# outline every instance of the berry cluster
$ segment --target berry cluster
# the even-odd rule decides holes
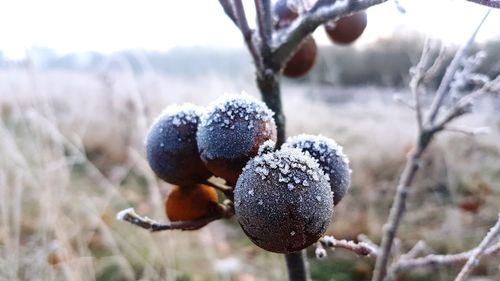
[[[332,42],[336,44],[343,45],[351,44],[360,37],[367,25],[367,16],[365,10],[355,14],[339,18],[338,20],[325,24],[324,27],[327,35]],[[315,63],[317,55],[317,47],[313,37],[310,34],[302,43],[286,64],[283,70],[283,74],[288,77],[293,78],[300,77],[308,73]],[[295,20],[300,16],[299,9],[287,0],[278,0],[274,6],[275,23],[274,28],[278,30],[288,27]]]
[[[208,178],[213,175],[225,179],[227,184],[234,187],[225,195],[235,203],[230,205],[243,230],[254,243],[262,248],[272,252],[287,253],[298,251],[316,242],[327,229],[333,213],[333,208],[344,196],[350,184],[350,172],[348,161],[341,148],[335,141],[322,136],[302,135],[289,138],[280,149],[275,147],[277,135],[273,112],[262,102],[244,94],[223,96],[205,109],[190,105],[168,107],[156,120],[151,127],[146,140],[147,157],[152,169],[161,179],[176,185],[166,198],[165,207],[168,218],[172,221],[188,221],[220,216],[221,208],[217,191],[210,185]]]

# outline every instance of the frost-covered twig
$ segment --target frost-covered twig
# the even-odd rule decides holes
[[[240,30],[250,54],[251,55],[257,69],[262,69],[263,65],[262,64],[262,57],[255,43],[254,37],[255,31],[251,29],[248,24],[244,7],[241,0],[233,0],[233,6],[232,6],[236,24]]]
[[[419,131],[420,133],[423,129],[423,120],[422,113],[421,100],[420,96],[421,92],[420,86],[425,76],[426,72],[426,68],[430,61],[431,57],[431,43],[430,39],[427,39],[424,45],[424,47],[418,64],[410,70],[411,74],[411,79],[409,85],[410,90],[412,94],[414,102],[414,109],[416,113],[416,117]]]
[[[333,249],[337,248],[341,248],[349,250],[361,256],[377,256],[377,249],[368,243],[364,242],[356,242],[343,239],[342,240],[338,240],[332,236],[324,236],[319,240],[322,245],[326,248]]]
[[[463,59],[466,54],[471,48],[480,29],[490,13],[490,9],[482,19],[470,37],[466,44],[463,45],[457,52],[453,59],[448,66],[439,86],[436,92],[435,97],[430,107],[429,114],[427,119],[428,125],[433,124],[439,112],[439,110],[442,106],[449,89],[451,83],[452,83],[455,74],[458,70],[461,65]]]
[[[489,127],[471,128],[465,128],[453,126],[447,126],[444,128],[444,132],[445,131],[464,134],[464,135],[472,137],[476,136],[490,133],[490,131],[491,131]]]
[[[474,249],[473,252],[468,259],[466,263],[454,281],[465,281],[467,277],[470,273],[477,265],[484,254],[486,249],[495,238],[500,235],[500,213],[499,218],[496,223],[488,232],[477,248]]]
[[[137,214],[133,208],[129,208],[121,211],[117,214],[116,219],[119,220],[128,222],[137,226],[153,232],[168,230],[196,230],[201,228],[213,221],[230,217],[235,213],[231,205],[228,206],[224,205],[217,205],[219,210],[212,215],[208,217],[190,221],[180,221],[172,222],[167,224],[158,222],[147,217],[143,217]]]
[[[377,258],[372,281],[382,281],[386,273],[389,258],[396,234],[406,209],[406,203],[409,190],[413,183],[418,170],[421,157],[436,134],[444,129],[449,122],[468,112],[469,99],[473,99],[479,97],[478,90],[467,95],[467,104],[462,100],[457,101],[452,109],[448,110],[443,119],[436,124],[435,120],[439,112],[444,106],[444,101],[449,93],[449,86],[452,82],[456,73],[460,67],[463,58],[471,46],[480,27],[481,27],[489,13],[488,11],[466,44],[457,53],[448,67],[446,72],[436,92],[435,97],[430,107],[429,113],[420,130],[417,137],[417,141],[406,163],[398,184],[389,216],[383,228],[383,235],[379,255]],[[492,86],[491,84],[481,88],[484,92]]]
[[[257,16],[258,30],[260,35],[261,43],[261,53],[263,57],[269,56],[271,51],[272,39],[272,21],[271,0],[254,0],[256,11]]]
[[[415,258],[427,248],[427,244],[422,240],[420,240],[406,253],[400,256],[399,260],[407,260]]]
[[[317,27],[331,20],[334,20],[342,16],[364,10],[370,7],[388,1],[386,0],[338,0],[336,1],[321,1],[303,14],[288,27],[279,34],[277,38],[276,47],[273,53],[273,60],[278,64],[283,65],[288,59],[293,52],[307,36],[311,34]]]
[[[493,8],[499,8],[500,10],[500,0],[467,0],[467,1],[476,3],[482,5],[487,6]]]
[[[238,26],[238,25],[234,11],[233,5],[231,0],[219,0],[219,2],[225,13],[233,22],[235,24]]]
[[[392,273],[404,272],[416,268],[432,266],[444,265],[457,264],[464,264],[475,251],[476,249],[471,250],[455,254],[443,255],[439,255],[433,254],[418,258],[402,259],[398,260],[391,269]],[[491,246],[486,249],[483,254],[486,256],[494,255],[500,253],[500,242],[499,242]]]

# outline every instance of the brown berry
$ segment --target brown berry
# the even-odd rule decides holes
[[[329,23],[325,24],[325,30],[328,36],[332,42],[339,44],[349,44],[353,42],[360,37],[367,25],[367,15],[365,11],[348,16],[342,17],[333,23]]]
[[[330,188],[327,178],[315,160],[297,149],[283,148],[281,150],[273,152],[268,149],[262,149],[260,154],[249,162],[245,167],[235,187],[234,194],[236,216],[243,230],[254,243],[265,250],[278,253],[288,253],[301,250],[315,243],[324,233],[329,225],[333,210],[333,202]]]
[[[229,95],[221,97],[212,104],[203,116],[198,129],[197,140],[201,158],[205,163],[207,168],[215,175],[223,178],[231,185],[235,184],[243,168],[249,160],[257,154],[259,146],[267,140],[276,140],[277,136],[276,126],[273,117],[274,113],[262,102],[246,94],[240,95]]]
[[[174,105],[167,107],[154,122],[147,135],[146,142],[147,158],[150,166],[157,176],[167,182],[178,185],[193,184],[202,182],[211,176],[211,174],[200,159],[196,139],[197,128],[200,121],[200,116],[203,112],[201,108],[190,104],[185,104],[181,106]]]
[[[305,134],[289,138],[283,146],[299,149],[308,154],[316,160],[324,172],[329,178],[330,185],[333,196],[334,205],[337,205],[345,195],[350,185],[351,179],[351,170],[349,167],[349,161],[347,157],[343,152],[343,148],[333,140],[322,136],[306,135]]]
[[[317,47],[314,39],[312,36],[308,36],[301,44],[293,55],[288,61],[285,66],[283,70],[283,74],[288,77],[293,78],[297,78],[302,76],[306,74],[311,70],[315,63],[317,54]]]

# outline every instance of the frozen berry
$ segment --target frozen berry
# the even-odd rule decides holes
[[[194,220],[208,217],[212,215],[215,215],[218,210],[218,198],[217,191],[213,188],[206,185],[199,184],[195,185],[191,185],[175,186],[170,192],[165,202],[165,208],[166,214],[170,221],[181,221]]]
[[[308,154],[318,161],[319,165],[328,177],[333,195],[334,205],[337,205],[345,195],[350,185],[351,179],[351,171],[349,167],[349,160],[343,152],[343,148],[333,140],[324,136],[304,135],[299,135],[288,139],[284,145],[285,147],[297,148]]]
[[[367,25],[367,15],[365,11],[348,16],[342,17],[332,24],[329,23],[325,24],[325,30],[328,36],[334,43],[341,44],[349,44],[353,42],[360,37]]]
[[[235,212],[239,223],[246,234],[255,244],[266,250],[279,253],[288,253],[298,251],[307,247],[316,242],[324,233],[329,225],[333,210],[332,194],[327,178],[315,160],[298,149],[286,148],[273,152],[268,148],[262,149],[260,154],[248,162],[239,178],[234,191]]]
[[[211,176],[211,174],[200,159],[196,139],[196,133],[202,112],[201,108],[190,104],[185,104],[181,106],[174,105],[167,107],[155,121],[149,130],[146,140],[147,159],[152,169],[156,175],[167,182],[178,185],[191,184],[202,182]]]
[[[276,140],[277,136],[276,127],[273,117],[273,112],[262,102],[246,94],[240,95],[230,95],[224,96],[214,102],[203,116],[200,124],[198,128],[197,138],[200,154],[208,169],[215,175],[224,178],[230,184],[235,184],[242,169],[250,159],[256,155],[260,145],[267,140]]]

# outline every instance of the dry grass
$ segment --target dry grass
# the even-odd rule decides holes
[[[260,250],[247,241],[234,222],[217,222],[200,231],[151,234],[114,220],[115,213],[122,208],[133,206],[141,213],[164,220],[162,201],[170,185],[157,181],[144,159],[143,137],[151,121],[164,106],[172,103],[193,102],[204,106],[221,93],[245,91],[256,94],[252,79],[227,81],[214,77],[187,79],[165,77],[151,72],[138,78],[129,72],[94,74],[62,72],[39,72],[21,69],[0,72],[0,240],[0,280],[285,280],[283,257]],[[290,135],[301,133],[320,133],[334,138],[343,145],[352,162],[354,180],[350,194],[336,209],[331,232],[340,237],[351,238],[362,232],[378,241],[401,166],[414,138],[413,115],[409,110],[392,102],[388,93],[376,88],[346,89],[326,89],[286,84],[284,89],[285,111],[288,117],[288,131]],[[496,216],[500,202],[500,118],[494,104],[485,103],[477,114],[461,122],[471,126],[489,126],[493,129],[489,135],[472,138],[452,134],[442,135],[423,163],[423,174],[410,202],[410,210],[401,233],[406,248],[419,239],[426,239],[437,251],[450,252],[468,249],[477,243]],[[498,277],[494,260],[480,268],[480,274]],[[318,98],[325,94],[332,98],[331,90],[344,99],[335,103],[327,103]]]

